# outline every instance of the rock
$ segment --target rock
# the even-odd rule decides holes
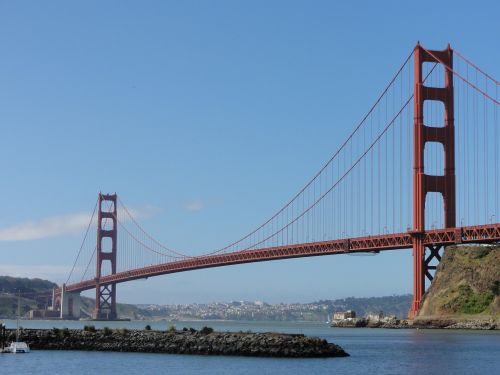
[[[486,320],[478,319],[479,320],[471,319],[459,319],[461,320],[450,318],[446,319],[440,318],[418,318],[413,321],[413,328],[432,329],[461,329],[484,330],[491,330],[500,329],[500,324],[493,319]]]

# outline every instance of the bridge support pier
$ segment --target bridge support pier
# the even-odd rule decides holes
[[[413,319],[418,312],[420,308],[422,300],[423,295],[425,291],[425,277],[424,279],[425,272],[424,270],[425,266],[424,259],[425,251],[425,247],[423,241],[423,235],[414,235],[413,246],[413,299],[409,314],[409,318]]]
[[[113,320],[117,319],[116,304],[116,284],[104,284],[100,283],[101,276],[103,276],[103,262],[110,262],[111,274],[116,274],[117,242],[117,194],[106,195],[100,193],[98,205],[98,218],[96,258],[97,265],[96,274],[96,292],[95,309],[93,318],[100,320]],[[103,202],[108,202],[109,206],[107,210],[103,210]]]
[[[440,193],[443,197],[444,219],[444,228],[454,228],[456,217],[455,162],[453,74],[451,70],[453,66],[453,52],[450,46],[444,51],[427,51],[418,43],[414,51],[415,66],[414,75],[414,164],[413,187],[413,269],[414,275],[413,300],[409,315],[410,319],[415,317],[421,306],[423,296],[425,292],[425,277],[430,275],[430,259],[440,259],[438,250],[431,248],[431,258],[426,259],[423,238],[426,230],[425,225],[425,202],[427,193],[432,192]],[[425,165],[424,155],[425,145],[429,142],[442,143],[444,151],[444,173],[440,175],[429,175],[425,173],[424,165]],[[426,62],[444,65],[445,77],[444,87],[434,87],[424,86],[422,65]],[[436,124],[426,124],[424,117],[424,101],[437,101],[444,104],[444,113],[443,126]]]
[[[61,289],[60,302],[60,319],[79,319],[81,314],[80,315],[81,309],[81,298],[80,293],[72,293],[66,291],[66,286],[64,283]]]
[[[416,316],[421,306],[424,294],[426,290],[425,286],[426,280],[429,280],[429,285],[432,281],[435,275],[430,271],[434,271],[437,269],[437,265],[441,259],[440,251],[444,248],[440,245],[432,246],[431,245],[425,246],[423,243],[423,238],[414,239],[413,250],[413,255],[414,259],[413,266],[414,284],[413,295],[413,299],[409,314],[409,318],[412,319]],[[435,260],[437,264],[432,262]]]
[[[424,262],[424,266],[425,276],[429,282],[433,282],[434,274],[430,272],[433,271],[435,272],[436,268],[437,270],[437,265],[441,261],[441,257],[440,250],[444,249],[445,248],[441,245],[437,245],[433,246],[427,246],[426,250],[430,250],[428,256],[425,256]],[[436,260],[437,263],[431,264],[432,260]]]

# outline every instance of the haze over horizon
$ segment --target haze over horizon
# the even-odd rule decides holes
[[[122,3],[117,1],[75,3],[53,2],[0,2],[0,44],[5,52],[0,60],[0,154],[2,177],[0,188],[0,275],[46,278],[59,284],[67,280],[99,192],[117,192],[148,232],[164,243],[192,254],[202,254],[237,239],[267,219],[303,186],[340,146],[418,41],[431,49],[444,49],[449,42],[494,76],[499,77],[498,2],[488,1],[471,9],[459,3],[419,2],[419,10],[432,3],[433,11],[424,15],[408,6],[388,7],[391,1],[337,4],[331,2],[279,1],[235,2],[231,1]],[[375,256],[330,256],[284,260],[193,271],[118,284],[118,302],[155,304],[228,301],[303,302],[350,297],[387,296],[412,292],[412,261],[411,250],[384,252]],[[471,25],[469,19],[482,20]]]

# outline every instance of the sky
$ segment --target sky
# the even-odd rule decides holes
[[[344,140],[418,41],[430,49],[444,49],[448,42],[496,78],[500,77],[499,66],[500,50],[499,3],[495,1],[422,1],[418,3],[397,1],[84,1],[2,1],[0,10],[0,274],[44,278],[60,283],[66,279],[79,247],[98,192],[117,192],[122,200],[139,215],[141,224],[157,239],[175,248],[192,249],[193,254],[222,246],[243,235],[269,217],[303,186]],[[133,303],[179,303],[242,300],[286,302],[410,293],[412,289],[412,265],[411,250],[386,252],[376,256],[331,256],[268,262],[186,272],[118,285],[118,301]]]

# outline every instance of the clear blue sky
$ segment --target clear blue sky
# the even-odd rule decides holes
[[[449,42],[498,79],[500,55],[499,3],[495,1],[426,1],[416,2],[386,1],[345,2],[323,1],[5,1],[0,1],[0,226],[0,274],[44,277],[60,282],[66,278],[83,236],[78,217],[92,210],[98,192],[117,192],[130,207],[156,212],[141,221],[153,236],[175,248],[191,249],[195,252],[217,248],[249,231],[275,211],[311,177],[339,146],[419,39],[428,48],[441,49]],[[336,256],[279,261],[189,272],[118,285],[119,301],[142,303],[177,303],[231,300],[308,301],[324,298],[411,293],[411,251],[398,251],[371,257]],[[17,234],[15,240],[4,233]]]

